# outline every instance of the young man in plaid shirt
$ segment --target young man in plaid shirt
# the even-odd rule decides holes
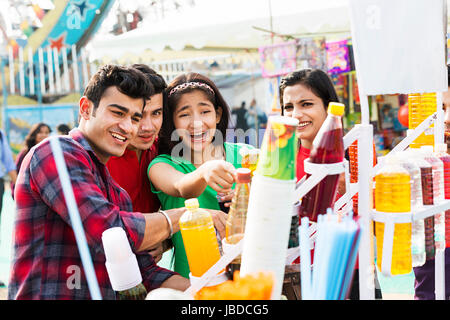
[[[115,299],[115,293],[111,286],[105,266],[105,258],[101,238],[102,232],[111,227],[122,227],[126,232],[132,249],[136,255],[143,278],[143,283],[148,291],[160,287],[167,287],[183,290],[189,286],[189,280],[175,273],[157,266],[147,250],[179,230],[178,221],[184,212],[184,208],[169,210],[164,214],[146,214],[133,212],[130,197],[110,176],[105,164],[111,156],[121,156],[129,142],[136,136],[145,101],[153,94],[151,85],[143,73],[133,68],[108,65],[99,69],[90,81],[80,101],[79,114],[80,120],[78,128],[71,131],[69,136],[58,136],[65,159],[103,299]],[[15,196],[17,208],[14,235],[14,252],[8,291],[8,299],[90,299],[87,283],[52,152],[48,138],[30,150],[24,160],[16,182]],[[219,232],[223,233],[225,218],[220,212],[211,212]]]

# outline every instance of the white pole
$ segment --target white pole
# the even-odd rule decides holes
[[[64,92],[70,92],[69,70],[68,65],[67,55],[67,51],[66,47],[63,47],[62,50],[63,67],[64,85]]]
[[[29,80],[30,94],[33,95],[35,94],[34,75],[34,66],[32,48],[30,47],[28,47],[28,57],[29,75]]]
[[[21,47],[19,47],[19,81],[20,86],[19,91],[20,89],[20,93],[23,97],[25,94],[25,82],[24,65],[23,48]]]
[[[10,46],[8,51],[9,55],[9,64],[10,82],[10,94],[15,94],[15,76],[14,72],[15,70],[14,59],[13,50]]]
[[[437,116],[436,120],[434,124],[434,138],[435,144],[442,143],[444,143],[444,131],[445,133],[444,124],[444,112],[442,109],[442,92],[436,92],[436,96]]]
[[[74,77],[74,81],[75,89],[78,93],[80,90],[80,82],[78,64],[78,60],[76,50],[76,45],[72,45],[71,51],[72,55],[72,65]]]
[[[360,300],[375,300],[375,271],[373,249],[373,224],[371,218],[372,203],[371,198],[372,186],[371,188],[373,156],[373,128],[370,121],[368,97],[364,91],[364,75],[359,72],[359,57],[354,53],[356,77],[357,77],[361,108],[361,113],[360,138],[357,145],[361,146],[358,150],[358,183],[359,191],[358,212],[360,216],[360,223],[362,231],[359,249],[359,278]],[[352,17],[351,21],[351,30],[353,49],[354,52],[358,52],[358,47],[357,38],[355,35],[355,24]],[[353,10],[352,3],[349,10]],[[353,13],[349,15],[353,17]]]
[[[56,91],[57,93],[61,93],[62,92],[61,77],[59,62],[59,56],[57,48],[55,48],[57,47],[53,48],[53,55],[55,71],[55,75]]]
[[[86,52],[84,48],[82,48],[81,51],[82,68],[83,80],[83,85],[86,87],[89,79],[88,78],[87,58]]]
[[[436,250],[435,259],[435,300],[445,300],[445,283],[446,285],[445,276],[445,249],[443,250]],[[436,92],[436,105],[437,117],[434,123],[434,137],[435,145],[438,143],[444,143],[444,117],[442,107],[442,92]],[[446,214],[443,211],[442,214]]]
[[[46,91],[45,82],[44,63],[43,54],[43,49],[39,47],[38,52],[39,63],[40,83],[40,87],[42,95],[45,95]]]
[[[53,62],[52,56],[52,52],[50,47],[47,47],[47,62],[48,74],[49,88],[49,92],[50,94],[54,94],[55,92],[54,81]]]

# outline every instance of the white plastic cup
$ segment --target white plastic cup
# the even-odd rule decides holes
[[[120,227],[114,227],[104,231],[102,235],[102,241],[105,253],[106,260],[105,264],[112,287],[114,291],[122,291],[130,289],[136,286],[142,282],[142,277],[136,257],[132,251],[124,230]]]

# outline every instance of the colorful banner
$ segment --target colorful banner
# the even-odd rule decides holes
[[[347,44],[347,40],[340,40],[342,41],[328,42],[326,43],[327,63],[328,72],[332,74],[338,74],[350,71],[351,69],[350,65],[349,52]]]
[[[296,42],[294,41],[289,42],[261,47],[259,49],[260,56],[261,60],[262,72],[262,76],[266,78],[284,75],[295,70],[296,68]]]

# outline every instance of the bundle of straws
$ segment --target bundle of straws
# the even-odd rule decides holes
[[[329,211],[327,214],[318,216],[317,227],[317,235],[314,256],[314,261],[311,272],[311,260],[308,231],[309,219],[306,217],[301,219],[300,234],[301,291],[303,300],[345,300],[352,278],[358,250],[361,232],[360,226],[349,215],[339,216]]]

